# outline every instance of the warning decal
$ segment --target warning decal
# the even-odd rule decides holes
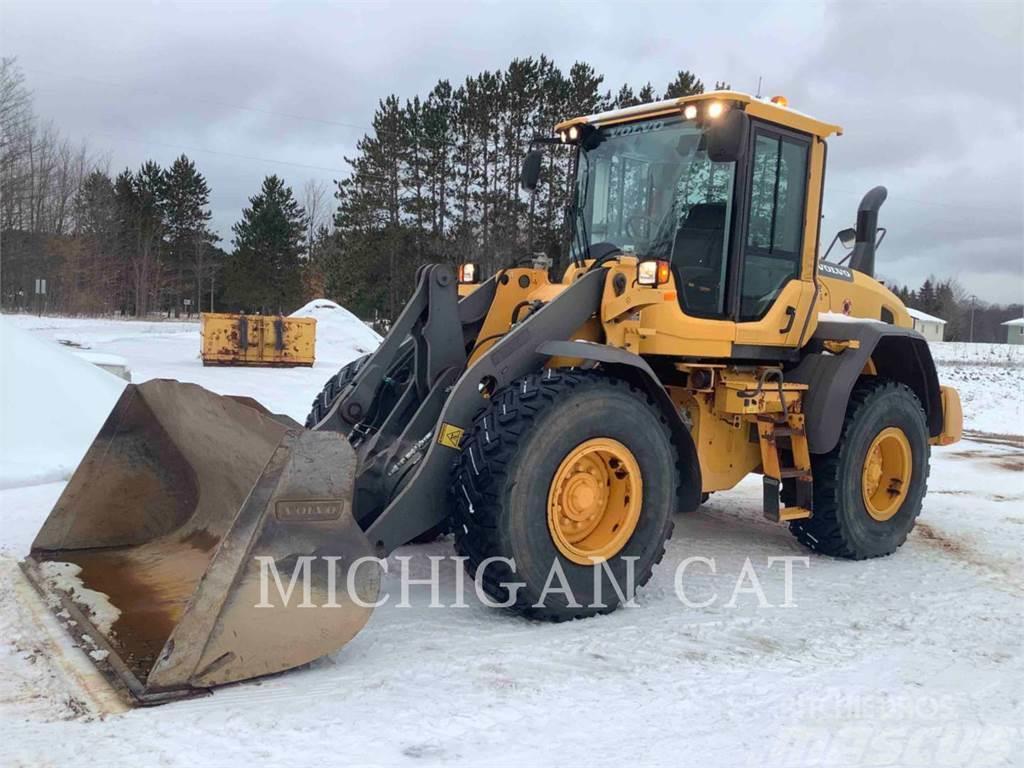
[[[460,444],[464,431],[462,428],[446,423],[442,423],[437,440],[440,444],[453,449],[459,449]]]

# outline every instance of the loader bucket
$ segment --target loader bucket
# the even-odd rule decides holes
[[[348,573],[356,558],[374,556],[373,548],[353,518],[351,504],[356,466],[355,452],[341,434],[306,430],[246,399],[219,396],[195,385],[157,379],[125,390],[37,536],[22,568],[106,676],[138,703],[150,704],[200,692],[216,685],[278,672],[313,660],[344,645],[366,624],[379,588],[380,573],[370,561]]]

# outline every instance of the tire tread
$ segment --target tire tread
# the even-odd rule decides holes
[[[489,557],[513,557],[501,535],[499,522],[506,513],[506,490],[516,481],[509,473],[523,439],[539,418],[569,392],[585,388],[611,387],[628,389],[635,397],[644,398],[657,415],[668,439],[672,440],[667,421],[647,395],[627,382],[600,372],[575,369],[546,369],[517,380],[495,393],[489,408],[478,414],[463,440],[460,457],[454,467],[452,488],[454,507],[453,525],[456,551],[467,559],[466,568],[474,579],[480,565]],[[523,594],[526,590],[519,589],[511,609],[532,618],[557,622],[611,612],[617,606],[613,603],[604,608],[552,609],[534,606]],[[484,572],[482,588],[493,600],[508,600],[508,592],[500,583],[514,580],[515,575],[505,563],[495,563]],[[667,514],[655,557],[643,571],[637,574],[637,586],[642,587],[651,579],[654,565],[661,561],[673,528],[672,516]],[[676,464],[675,497],[679,495],[679,468]]]
[[[862,377],[851,394],[839,440],[833,450],[826,454],[812,455],[812,472],[814,487],[814,506],[812,518],[789,522],[790,530],[797,539],[808,548],[829,556],[847,559],[860,560],[884,556],[889,553],[870,554],[859,549],[850,534],[840,510],[841,466],[845,451],[848,447],[847,435],[859,420],[863,412],[877,399],[894,395],[911,399],[924,417],[924,411],[914,392],[904,384],[879,377]],[[927,490],[927,481],[930,464],[926,459],[922,499]],[[902,546],[913,524],[895,546]],[[920,504],[914,512],[914,520],[920,513]]]

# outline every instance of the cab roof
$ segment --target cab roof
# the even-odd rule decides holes
[[[679,112],[685,104],[717,100],[743,104],[746,112],[752,116],[796,130],[823,138],[833,135],[842,135],[842,128],[837,125],[823,122],[789,107],[736,91],[722,90],[648,103],[570,119],[556,125],[555,130],[560,131],[582,123],[603,126]]]

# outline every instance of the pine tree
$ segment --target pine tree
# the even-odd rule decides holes
[[[599,90],[604,79],[603,75],[598,75],[592,66],[583,62],[576,62],[571,67],[567,78],[568,84],[565,116],[587,115],[602,111],[611,105],[611,95],[602,95]]]
[[[203,281],[208,275],[211,246],[219,239],[210,229],[209,188],[203,175],[198,172],[193,162],[183,153],[165,173],[165,205],[169,262],[176,273],[174,312],[176,317],[180,311],[183,298],[187,296],[193,301],[193,306],[198,310],[203,287]],[[187,281],[186,274],[190,274],[191,279]]]
[[[235,249],[225,268],[226,298],[229,303],[245,311],[257,311],[263,313],[284,313],[292,311],[300,305],[303,295],[300,258],[305,248],[305,212],[294,197],[292,190],[276,174],[264,178],[260,193],[250,198],[250,206],[242,210],[242,218],[233,226]]]
[[[136,173],[126,169],[115,179],[114,188],[123,257],[127,265],[131,287],[128,305],[136,316],[146,316],[158,295],[161,281],[161,257],[164,229],[164,199],[165,185],[163,172],[158,164],[147,160]]]
[[[389,317],[394,317],[411,288],[415,265],[415,255],[408,252],[401,230],[402,218],[403,179],[409,179],[405,167],[409,157],[406,141],[408,133],[407,118],[397,97],[393,95],[380,101],[372,122],[373,134],[365,136],[357,144],[357,157],[345,159],[352,169],[351,175],[339,183],[338,191],[339,207],[335,222],[341,238],[345,269],[355,275],[365,275],[366,280],[383,284],[385,300],[384,308]],[[374,240],[375,248],[365,247],[369,239]]]
[[[638,103],[649,103],[659,100],[652,84],[648,82],[638,91],[637,98]]]
[[[624,84],[620,89],[615,97],[613,107],[617,109],[628,107],[641,103],[634,94],[632,89],[628,84]]]
[[[945,340],[962,340],[964,336],[964,324],[965,306],[968,302],[966,293],[954,279],[948,279],[938,283],[936,290],[935,309],[934,314],[947,321],[944,327]]]
[[[451,85],[446,79],[438,82],[429,95],[423,109],[423,125],[426,162],[425,172],[429,187],[429,210],[432,234],[436,241],[444,237],[448,223],[451,190],[453,181],[450,171],[455,138],[453,121],[454,115],[453,90]]]
[[[687,70],[681,70],[677,73],[676,77],[667,87],[663,98],[668,99],[700,94],[704,92],[704,86],[700,79],[694,74]]]
[[[76,308],[91,311],[109,311],[120,306],[119,297],[123,288],[124,271],[119,258],[119,230],[117,201],[113,181],[102,171],[94,171],[85,178],[75,197],[74,205],[76,226],[75,233],[79,239],[82,258],[79,267],[81,271],[77,279]]]
[[[626,84],[614,95],[603,88],[603,77],[588,64],[577,61],[565,74],[547,56],[514,59],[505,70],[485,71],[465,79],[458,87],[441,80],[425,98],[389,96],[379,103],[370,132],[361,139],[353,156],[344,158],[352,171],[337,186],[336,230],[326,245],[317,238],[316,251],[325,250],[321,270],[326,293],[368,317],[377,312],[394,319],[411,291],[416,266],[427,261],[477,262],[486,275],[535,252],[544,252],[557,263],[566,250],[565,210],[572,193],[572,147],[553,147],[544,153],[539,188],[528,196],[518,188],[521,163],[533,136],[549,136],[554,125],[566,118],[659,99],[649,82],[636,93]],[[680,73],[686,92],[703,91],[701,82],[688,73]],[[718,180],[705,173],[705,186]]]
[[[929,314],[934,314],[936,301],[935,284],[933,279],[929,277],[924,282],[916,295],[915,308]]]

